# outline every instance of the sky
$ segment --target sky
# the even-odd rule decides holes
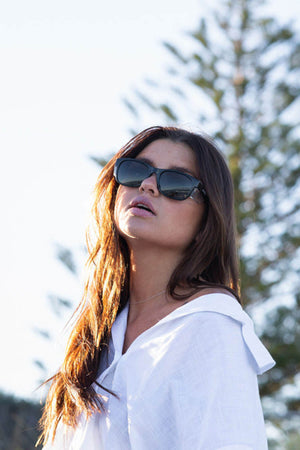
[[[208,2],[195,0],[153,0],[147,3],[135,0],[104,2],[93,0],[47,0],[12,0],[0,3],[0,139],[1,163],[0,167],[1,225],[0,241],[1,299],[0,332],[2,360],[0,375],[0,390],[22,397],[38,399],[42,391],[35,391],[40,378],[53,374],[60,364],[66,335],[62,328],[70,314],[69,310],[61,317],[56,316],[50,306],[49,295],[57,295],[79,301],[82,291],[82,272],[85,259],[83,248],[91,195],[99,170],[89,155],[105,156],[116,151],[127,142],[132,119],[122,101],[144,78],[163,79],[166,75],[166,54],[161,42],[166,41],[181,43],[185,31],[194,29],[201,17],[206,13]],[[271,0],[267,10],[283,21],[300,16],[300,2],[296,0]],[[74,278],[56,258],[56,249],[58,244],[68,247],[75,253],[79,276]],[[37,335],[36,329],[49,330],[53,340],[46,340]],[[33,362],[36,358],[47,364],[47,374],[41,372]],[[155,125],[149,115],[149,123],[145,122],[146,126]]]

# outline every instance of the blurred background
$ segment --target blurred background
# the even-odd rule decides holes
[[[242,295],[246,310],[254,320],[257,332],[277,362],[274,369],[259,378],[270,449],[300,449],[300,407],[300,209],[300,147],[299,134],[300,104],[300,2],[296,0],[187,0],[117,1],[111,2],[68,0],[37,1],[12,0],[0,3],[0,66],[1,234],[1,298],[0,331],[1,353],[0,388],[0,450],[32,449],[38,433],[36,427],[46,390],[37,388],[40,383],[55,372],[60,365],[68,330],[64,327],[81,297],[85,257],[85,236],[92,191],[101,167],[132,135],[151,125],[178,125],[187,129],[210,134],[225,154],[234,178],[241,263]]]

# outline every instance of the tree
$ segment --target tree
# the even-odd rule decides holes
[[[63,326],[63,320],[66,320],[66,313],[70,311],[70,309],[74,308],[74,303],[72,299],[63,297],[56,294],[52,293],[48,295],[48,300],[53,313]],[[72,276],[75,282],[78,276],[77,269],[77,265],[75,260],[74,251],[62,245],[57,243],[55,247],[56,257],[63,265]],[[47,364],[45,361],[40,358],[34,358],[33,363],[39,368],[40,374],[40,378],[37,385],[41,385],[49,376]],[[47,341],[52,341],[52,336],[50,330],[39,327],[34,327],[33,330],[38,336]]]
[[[300,296],[299,292],[300,282],[300,227],[299,223],[300,185],[299,97],[300,87],[300,40],[291,26],[281,25],[273,18],[260,14],[261,0],[219,0],[217,10],[206,19],[202,18],[197,29],[187,35],[190,50],[182,50],[172,43],[164,42],[168,55],[172,57],[172,64],[168,71],[167,81],[163,86],[150,79],[125,100],[140,129],[144,128],[143,111],[151,111],[157,122],[174,125],[184,123],[193,115],[199,122],[200,127],[213,136],[226,156],[234,179],[241,267],[242,298],[250,313],[260,319],[260,334],[277,363],[276,368],[261,377],[261,393],[265,398],[265,414],[275,424],[278,420],[290,429],[300,410],[299,378],[297,388],[297,375],[300,370]],[[285,396],[287,384],[294,390],[292,395]]]
[[[33,450],[39,434],[38,427],[38,423],[41,413],[41,406],[33,402],[22,400],[0,392],[0,450]]]

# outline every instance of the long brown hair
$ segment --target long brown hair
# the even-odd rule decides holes
[[[113,170],[116,159],[120,157],[135,157],[149,144],[158,139],[165,139],[186,144],[192,149],[197,158],[200,178],[207,194],[205,198],[206,212],[200,228],[193,241],[186,250],[184,257],[174,271],[169,281],[168,292],[175,299],[187,298],[199,290],[209,287],[220,287],[233,293],[239,302],[239,288],[235,230],[233,190],[231,175],[224,159],[220,152],[209,138],[179,128],[158,126],[146,129],[130,140],[109,162],[102,170],[95,186],[92,210],[92,221],[87,233],[88,260],[86,264],[87,270],[87,277],[81,302],[76,311],[76,320],[68,341],[65,358],[60,370],[48,381],[52,381],[40,423],[42,432],[39,443],[54,439],[59,421],[75,429],[80,414],[84,412],[88,418],[94,411],[103,412],[104,408],[101,395],[96,393],[94,386],[97,382],[98,369],[101,352],[108,344],[112,325],[117,315],[124,307],[128,299],[129,273],[129,255],[127,246],[123,238],[118,233],[114,224],[114,207],[118,185],[113,176]],[[177,287],[185,287],[185,295],[176,293]]]

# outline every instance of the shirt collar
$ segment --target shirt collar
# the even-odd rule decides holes
[[[158,327],[165,323],[170,322],[182,317],[201,312],[215,312],[230,317],[241,324],[243,338],[245,343],[255,360],[258,374],[262,373],[274,366],[275,362],[255,333],[253,323],[251,319],[241,306],[236,299],[229,295],[220,293],[214,293],[201,296],[179,307],[170,313],[150,328]],[[127,324],[128,312],[129,308],[128,303],[117,317],[112,328],[112,339],[115,353],[114,360],[122,355],[122,351]]]

